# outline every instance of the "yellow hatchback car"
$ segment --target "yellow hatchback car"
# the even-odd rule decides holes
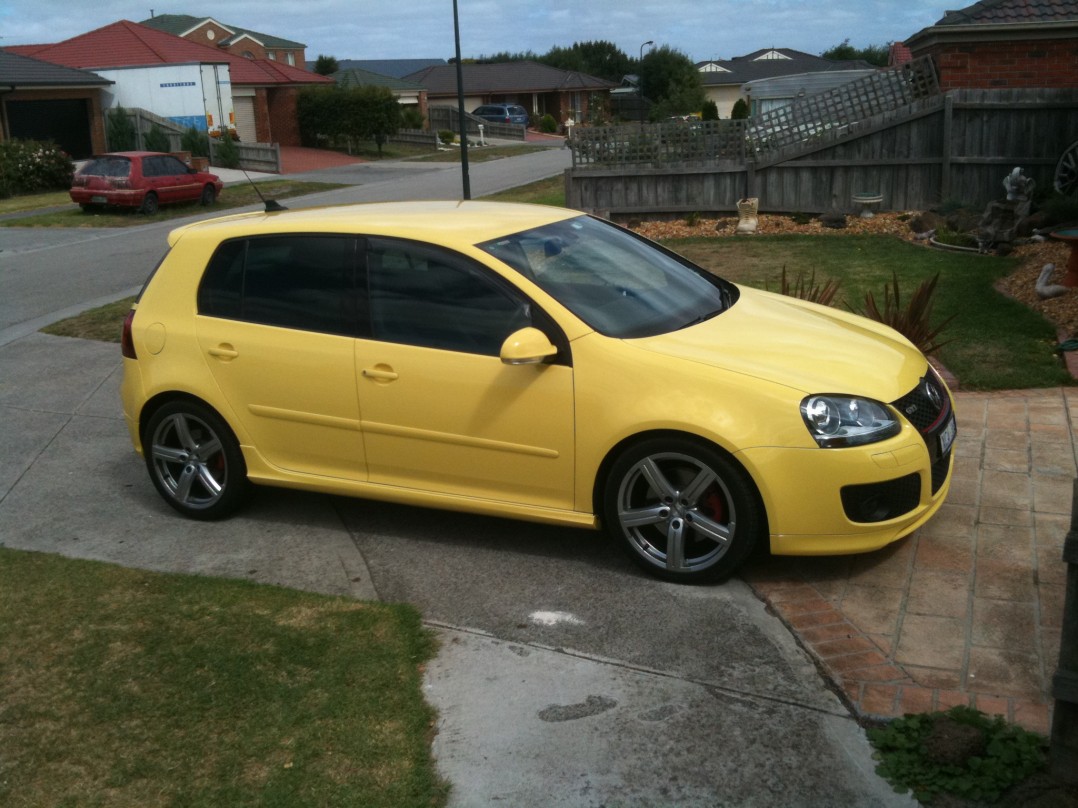
[[[587,528],[606,527],[644,569],[673,581],[704,581],[725,578],[766,538],[776,554],[838,554],[875,550],[912,532],[940,507],[949,490],[955,427],[951,394],[920,352],[890,328],[851,314],[728,283],[664,248],[605,221],[560,208],[476,202],[415,202],[245,214],[191,224],[169,234],[170,247],[124,323],[122,400],[130,434],[160,495],[177,511],[202,520],[223,517],[240,505],[248,482]]]

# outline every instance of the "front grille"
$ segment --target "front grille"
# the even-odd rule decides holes
[[[916,508],[920,502],[921,480],[919,474],[913,473],[897,479],[879,483],[846,486],[841,489],[841,498],[846,516],[850,521],[864,523],[874,523],[896,518]]]
[[[953,445],[946,453],[940,451],[940,435],[953,418],[948,394],[935,372],[930,369],[914,389],[892,403],[893,407],[901,413],[920,433],[928,451],[931,463],[931,477],[932,493],[935,494],[946,480]]]

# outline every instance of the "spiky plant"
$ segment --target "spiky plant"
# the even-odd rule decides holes
[[[840,284],[836,279],[830,279],[821,286],[815,282],[815,271],[813,270],[806,281],[803,271],[799,271],[792,284],[783,265],[779,290],[781,294],[826,306],[830,306],[838,292]]]
[[[892,327],[912,342],[922,353],[929,355],[937,353],[948,341],[939,341],[938,337],[956,315],[952,315],[933,326],[932,319],[933,298],[939,279],[939,273],[918,285],[907,302],[903,306],[897,273],[893,273],[892,283],[884,287],[884,297],[882,310],[871,291],[866,293],[864,308],[860,311],[850,308],[854,312]]]

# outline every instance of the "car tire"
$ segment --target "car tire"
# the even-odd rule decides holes
[[[152,215],[158,212],[159,207],[157,195],[153,192],[148,192],[144,197],[141,205],[139,209],[139,212],[146,215]]]
[[[620,542],[632,560],[648,572],[666,580],[684,583],[705,583],[726,579],[749,557],[766,523],[755,487],[743,469],[721,451],[701,441],[678,437],[647,439],[628,448],[614,461],[604,487],[603,516],[607,531]]]
[[[143,437],[143,451],[147,468],[154,486],[171,507],[188,517],[204,520],[220,519],[235,511],[244,498],[248,486],[245,462],[237,441],[230,428],[216,412],[201,403],[183,400],[165,404],[154,413],[147,423]]]
[[[200,199],[200,204],[203,206],[213,205],[216,200],[216,191],[213,185],[206,185],[203,189]]]
[[[90,203],[80,203],[80,208],[83,213],[94,213],[94,206]]]

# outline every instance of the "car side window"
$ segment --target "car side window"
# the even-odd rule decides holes
[[[534,324],[531,303],[514,292],[484,269],[457,254],[410,242],[371,237],[367,243],[368,296],[372,336],[377,340],[469,353],[497,356],[505,339],[516,330]]]
[[[187,166],[182,161],[170,155],[156,158],[159,165],[159,171],[161,175],[182,175],[187,173]]]
[[[144,157],[141,162],[141,172],[143,177],[155,177],[160,175],[159,166],[155,157]]]
[[[301,330],[355,336],[358,329],[355,272],[356,238],[351,236],[297,234],[236,240],[223,243],[210,260],[199,287],[198,306],[201,315],[225,318]]]

